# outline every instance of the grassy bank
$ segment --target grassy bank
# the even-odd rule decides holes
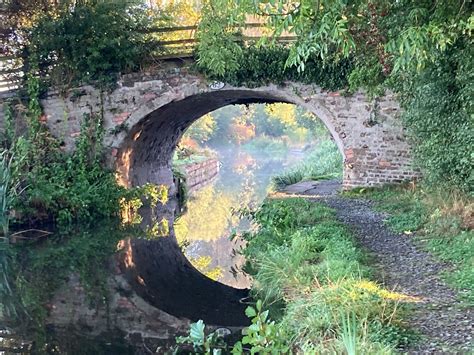
[[[341,178],[342,174],[342,157],[335,143],[330,140],[324,140],[317,145],[304,159],[303,161],[291,169],[273,177],[272,182],[273,188],[277,190],[282,189],[287,186],[305,180],[315,180]]]
[[[363,253],[357,246],[350,232],[337,221],[333,210],[321,204],[299,198],[267,199],[258,211],[249,214],[257,228],[243,236],[247,243],[244,253],[247,259],[246,270],[254,279],[252,291],[253,298],[258,300],[256,308],[249,307],[246,313],[252,320],[252,325],[245,330],[243,340],[234,346],[234,353],[253,350],[263,354],[278,353],[355,353],[388,354],[411,339],[411,333],[405,329],[399,304],[411,301],[407,296],[387,290],[372,280],[370,268]]]
[[[416,188],[403,186],[401,187],[387,187],[380,189],[364,189],[351,192],[350,196],[363,197],[373,200],[379,210],[388,212],[387,224],[394,232],[409,234],[416,234],[417,239],[423,247],[437,257],[452,264],[452,270],[443,274],[447,283],[458,290],[461,300],[465,302],[467,306],[474,306],[474,202],[469,196],[456,191]]]

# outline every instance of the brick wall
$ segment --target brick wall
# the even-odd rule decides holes
[[[124,185],[140,185],[146,182],[165,183],[172,187],[171,162],[172,153],[183,132],[192,122],[208,112],[229,104],[260,102],[287,102],[302,106],[319,117],[330,131],[344,158],[343,184],[345,188],[395,183],[419,177],[419,173],[413,164],[410,146],[399,118],[400,106],[393,94],[389,93],[374,102],[370,100],[361,92],[348,96],[322,90],[316,86],[289,82],[282,86],[271,85],[252,89],[227,86],[214,92],[203,78],[189,73],[186,68],[170,67],[154,73],[138,73],[124,76],[114,91],[102,94],[91,86],[72,89],[64,96],[52,91],[42,102],[45,123],[56,137],[62,140],[67,149],[73,149],[84,114],[104,112],[105,144],[109,154],[109,164],[117,169]]]
[[[220,167],[219,161],[215,159],[209,159],[202,162],[185,165],[182,168],[186,177],[186,183],[189,194],[197,191],[203,187],[207,185],[216,179],[218,175]]]

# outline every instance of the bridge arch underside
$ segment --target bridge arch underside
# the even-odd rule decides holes
[[[193,267],[183,254],[178,245],[172,228],[176,206],[171,160],[175,148],[186,129],[195,121],[204,115],[226,105],[241,104],[283,102],[297,104],[316,114],[328,127],[344,158],[344,185],[354,179],[353,162],[357,161],[353,155],[373,154],[375,159],[382,162],[380,169],[388,168],[385,152],[379,153],[367,144],[367,133],[358,131],[359,127],[372,131],[372,135],[379,140],[374,143],[375,149],[384,149],[383,135],[387,127],[382,122],[378,125],[365,125],[370,113],[367,101],[357,102],[357,98],[326,97],[325,102],[339,110],[340,119],[336,114],[332,115],[326,106],[317,99],[305,100],[292,94],[282,94],[274,90],[227,89],[195,94],[179,100],[169,102],[155,107],[143,117],[131,121],[135,122],[121,144],[114,163],[123,183],[129,186],[140,186],[146,183],[164,184],[170,187],[169,193],[170,199],[167,204],[156,208],[157,213],[169,221],[170,231],[169,236],[156,238],[151,240],[135,239],[131,241],[128,253],[129,263],[123,263],[124,271],[135,291],[152,305],[172,315],[193,320],[203,319],[207,324],[222,325],[243,325],[248,322],[244,314],[246,305],[242,301],[249,293],[245,290],[239,290],[208,279]],[[358,112],[352,116],[348,114],[352,109],[350,105],[355,102]],[[151,211],[144,211],[145,221],[150,220]],[[361,147],[353,149],[358,143]],[[389,116],[390,123],[394,120]],[[354,136],[360,133],[360,138]]]

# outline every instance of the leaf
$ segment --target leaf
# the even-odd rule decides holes
[[[204,333],[205,325],[203,321],[199,320],[198,322],[194,323],[191,324],[190,331],[190,339],[194,342],[201,344],[204,343],[205,334]]]
[[[243,347],[241,342],[239,340],[238,342],[234,344],[234,346],[232,350],[232,354],[235,355],[239,355],[243,354]]]
[[[256,316],[256,310],[252,307],[250,306],[246,308],[245,313],[248,318],[252,318]]]

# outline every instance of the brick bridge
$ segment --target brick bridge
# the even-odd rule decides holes
[[[103,107],[107,133],[105,143],[110,153],[110,165],[116,167],[122,181],[126,186],[139,185],[149,182],[171,183],[170,163],[173,151],[182,134],[193,122],[206,113],[227,105],[269,102],[282,102],[296,104],[317,115],[330,131],[344,158],[343,186],[347,188],[400,182],[414,178],[417,174],[413,169],[410,148],[398,117],[399,106],[393,95],[386,95],[374,103],[361,92],[347,97],[338,92],[326,92],[316,86],[289,83],[284,86],[271,85],[252,89],[227,86],[214,91],[203,78],[189,73],[185,68],[172,67],[155,74],[134,74],[123,77],[118,88],[111,93],[104,94]],[[64,140],[67,147],[72,148],[79,133],[81,121],[85,113],[101,112],[101,92],[89,86],[71,90],[65,97],[51,92],[42,102],[47,125],[54,135]]]
[[[392,94],[382,97],[375,104],[362,93],[344,97],[341,93],[324,91],[316,86],[291,83],[281,86],[270,85],[251,89],[226,85],[213,86],[200,77],[188,72],[185,66],[172,66],[155,73],[125,75],[114,92],[101,94],[98,90],[88,86],[70,90],[66,96],[51,92],[42,101],[45,122],[53,134],[63,141],[67,149],[73,149],[84,114],[103,111],[106,131],[105,143],[111,167],[115,168],[123,185],[136,186],[149,182],[169,185],[171,197],[175,194],[171,166],[173,150],[186,128],[203,115],[226,105],[238,104],[282,102],[296,104],[317,115],[329,129],[344,158],[343,186],[347,188],[397,182],[414,178],[418,173],[413,169],[409,146],[398,118],[399,106]],[[172,228],[169,237],[152,240],[136,239],[122,242],[123,252],[118,264],[120,271],[111,278],[111,318],[90,309],[84,299],[78,296],[78,285],[70,284],[56,296],[50,322],[64,325],[81,323],[98,332],[104,324],[111,325],[132,334],[138,333],[145,337],[166,338],[173,337],[175,331],[186,328],[188,320],[204,319],[207,324],[236,325],[245,323],[244,306],[240,301],[247,293],[213,281],[200,274],[184,257],[176,242]],[[161,211],[173,223],[176,201],[172,199]]]

